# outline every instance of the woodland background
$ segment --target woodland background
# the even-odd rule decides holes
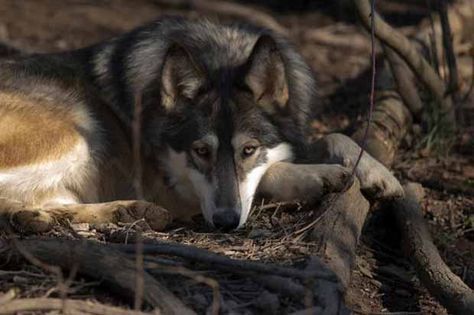
[[[198,312],[235,314],[248,313],[291,313],[309,309],[308,313],[344,314],[346,307],[359,314],[446,314],[446,304],[452,313],[464,313],[442,298],[443,293],[423,275],[423,266],[407,258],[405,243],[409,234],[397,216],[396,208],[405,204],[374,203],[369,212],[362,215],[363,230],[351,249],[348,271],[351,281],[338,286],[336,291],[344,293],[345,301],[332,304],[334,296],[324,296],[324,282],[299,280],[301,274],[287,270],[265,273],[262,269],[232,263],[225,269],[219,259],[196,259],[202,253],[183,248],[147,249],[147,245],[162,241],[172,241],[194,246],[233,258],[290,266],[296,270],[305,265],[308,257],[321,252],[321,240],[311,235],[322,209],[329,201],[325,200],[319,209],[297,204],[273,204],[257,207],[245,229],[229,234],[214,233],[204,228],[199,220],[189,226],[177,225],[164,232],[154,232],[141,225],[103,226],[75,225],[57,229],[45,235],[22,238],[13,242],[4,232],[0,244],[0,315],[12,310],[30,310],[26,313],[57,313],[120,314],[119,308],[110,309],[98,303],[120,307],[125,314],[132,313],[124,309],[135,306],[137,313],[160,309],[164,313],[186,313],[191,308]],[[435,93],[402,66],[402,80],[394,83],[386,78],[386,60],[393,52],[388,52],[376,41],[376,86],[389,101],[377,98],[374,123],[368,146],[388,162],[399,179],[422,184],[425,193],[415,196],[441,257],[453,272],[471,289],[474,285],[474,166],[473,162],[474,80],[474,5],[473,1],[403,0],[377,0],[376,9],[392,27],[412,41],[420,55],[424,54],[446,90],[439,102]],[[354,2],[364,1],[228,1],[78,0],[0,0],[0,53],[56,52],[85,46],[109,38],[166,14],[184,15],[195,19],[207,17],[224,21],[237,20],[251,21],[288,35],[317,74],[323,112],[312,120],[313,138],[333,132],[343,132],[361,140],[369,106],[371,67],[371,40],[368,31],[361,25]],[[453,48],[443,44],[440,18],[444,2],[447,10],[460,9],[455,15],[450,15]],[[41,239],[60,238],[65,241],[39,246]],[[460,289],[472,304],[472,290],[461,285]],[[86,239],[97,241],[91,244],[139,244],[100,247],[86,243]],[[180,301],[162,306],[162,296]],[[97,303],[76,305],[65,299]],[[424,267],[438,264],[428,257]],[[395,94],[401,92],[406,109]],[[387,122],[386,116],[394,114],[394,122]],[[193,257],[176,254],[183,250]],[[322,258],[332,255],[323,249]],[[187,309],[179,311],[181,300]],[[84,262],[95,259],[96,266]],[[387,145],[379,149],[378,140]],[[56,253],[63,261],[51,258]],[[454,69],[450,55],[457,61]],[[161,285],[169,289],[164,294]]]

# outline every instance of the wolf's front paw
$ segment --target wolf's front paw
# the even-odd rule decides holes
[[[25,209],[14,212],[10,216],[10,223],[13,228],[17,231],[21,233],[39,233],[46,232],[52,229],[55,222],[52,216],[44,211],[38,210],[33,210]]]
[[[383,165],[368,154],[364,152],[364,154],[356,170],[356,174],[361,184],[361,190],[372,199],[392,199],[402,197],[404,193],[402,186],[392,173]],[[343,164],[348,167],[353,167],[353,162],[347,158]]]
[[[153,203],[144,201],[128,201],[126,202],[121,202],[115,211],[114,215],[117,221],[117,222],[132,223],[142,219],[155,231],[162,231],[172,220],[171,216],[168,211],[161,207],[160,207]]]
[[[342,192],[349,188],[353,181],[351,174],[350,169],[339,165],[319,164],[313,165],[298,165],[301,178],[303,179],[302,184],[312,192],[319,192],[318,198],[330,193]]]
[[[360,182],[362,191],[370,198],[381,199],[390,199],[403,196],[404,192],[399,182],[386,167],[371,156],[366,152],[364,152],[356,170],[356,175]],[[326,151],[321,155],[325,156],[324,161],[328,163],[336,163],[341,164],[349,169],[353,168],[360,153],[361,149],[359,145],[354,142],[351,138],[341,134],[331,134],[321,139],[318,144],[321,151]]]
[[[321,164],[295,164],[282,162],[271,167],[264,176],[259,187],[259,192],[265,197],[280,201],[290,201],[297,200],[312,203],[319,200],[323,196],[329,193],[341,192],[350,187],[352,182],[351,177],[350,170],[339,165]]]

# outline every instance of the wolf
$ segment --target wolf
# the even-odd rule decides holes
[[[268,30],[249,25],[235,24],[224,25],[206,21],[191,21],[184,18],[166,17],[125,34],[86,48],[56,54],[40,54],[6,58],[0,62],[0,213],[19,231],[42,232],[64,219],[74,222],[103,223],[145,219],[153,229],[161,229],[173,218],[185,219],[201,212],[209,226],[226,231],[242,227],[248,219],[254,199],[258,196],[282,201],[291,200],[315,202],[325,194],[344,190],[351,179],[351,171],[361,148],[349,138],[340,134],[328,135],[314,144],[308,143],[308,128],[311,112],[319,106],[315,80],[310,68],[288,40]],[[368,154],[364,154],[355,172],[363,190],[382,198],[398,197],[402,191],[399,183],[387,169]]]

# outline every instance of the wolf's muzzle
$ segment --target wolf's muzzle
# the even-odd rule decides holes
[[[239,225],[240,220],[240,216],[235,210],[231,209],[227,209],[225,210],[221,210],[213,215],[212,219],[213,221],[214,226],[218,229],[224,231],[222,232],[227,232],[236,229]]]

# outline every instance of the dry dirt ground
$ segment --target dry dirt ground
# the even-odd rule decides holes
[[[365,33],[354,23],[355,17],[343,7],[316,1],[310,10],[300,10],[281,5],[259,7],[271,14],[290,31],[291,37],[317,74],[325,113],[313,122],[315,136],[333,131],[345,131],[364,117],[370,81],[364,72],[369,64],[370,43]],[[108,38],[165,14],[182,14],[196,18],[201,17],[199,13],[163,7],[147,0],[124,1],[118,0],[0,0],[0,41],[29,52],[54,52],[81,47]],[[458,145],[449,157],[435,157],[425,150],[413,149],[422,136],[416,135],[404,145],[407,149],[400,151],[394,170],[401,179],[421,182],[427,189],[427,198],[422,202],[438,248],[451,268],[470,286],[474,287],[474,171],[472,153],[463,143],[470,143],[468,132],[455,141]],[[381,312],[412,312],[416,314],[442,314],[446,312],[427,292],[420,284],[412,268],[400,251],[396,229],[380,208],[372,213],[362,238],[352,285],[347,300],[355,313],[367,314]],[[270,206],[256,209],[246,229],[230,234],[210,233],[197,222],[191,226],[177,225],[165,233],[144,232],[145,237],[177,241],[205,248],[234,257],[290,264],[295,264],[311,253],[313,245],[305,240],[305,227],[309,222],[311,211],[297,206]],[[247,278],[221,277],[221,287],[227,309],[236,313],[263,312],[289,313],[299,308],[303,302],[279,300]],[[32,266],[13,272],[0,270],[0,292],[15,287],[19,288],[21,296],[58,296],[55,279]],[[190,279],[163,276],[163,280],[186,302],[204,313],[210,302],[211,291],[198,286]],[[428,14],[425,8],[412,5],[399,5],[381,1],[380,8],[390,21],[407,32],[414,31],[418,22]],[[105,241],[123,242],[125,233],[130,242],[135,234],[130,227],[96,227],[80,226],[74,232],[58,230],[49,234],[72,238],[83,237]],[[120,305],[122,301],[108,294],[108,289],[86,279],[71,282],[69,293],[70,298],[87,298]],[[326,34],[332,34],[338,41],[327,40]],[[295,8],[299,5],[310,1],[295,1]],[[205,276],[212,277],[214,271],[207,271]]]

